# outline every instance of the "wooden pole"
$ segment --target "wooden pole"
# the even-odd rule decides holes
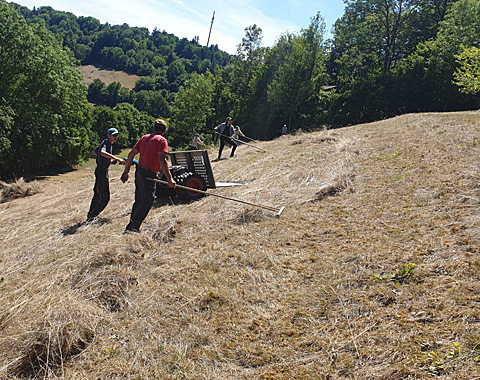
[[[209,42],[212,28],[214,20],[215,12],[214,10],[213,14],[210,27],[209,33],[207,41],[207,49],[209,46]]]
[[[202,190],[189,187],[177,184],[176,183],[176,188],[184,189],[184,190],[196,192],[206,195],[213,196],[233,201],[241,203],[260,208],[266,209],[271,211],[276,212],[276,216],[280,216],[284,209],[283,205],[279,210],[273,207],[256,204],[250,202],[237,199],[217,194],[207,192]],[[161,184],[168,185],[168,182],[153,178],[147,177],[147,179]]]
[[[253,142],[256,142],[257,140],[250,138],[244,135],[245,136],[241,136]]]
[[[225,135],[218,132],[216,132],[219,136],[223,136],[231,139],[235,141],[237,141],[243,144],[245,144],[261,151],[265,152],[267,151],[263,149],[255,146],[246,142],[240,140],[232,137],[230,136]]]

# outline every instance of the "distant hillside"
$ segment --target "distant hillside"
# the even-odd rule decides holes
[[[126,73],[122,71],[117,71],[108,69],[98,68],[92,65],[86,65],[84,66],[79,66],[78,69],[82,72],[83,76],[83,81],[87,86],[92,83],[94,79],[98,79],[107,85],[114,82],[119,82],[122,86],[131,90],[135,87],[136,81],[141,78],[140,76]]]
[[[235,157],[211,163],[217,181],[238,181],[245,185],[207,191],[255,203],[286,208],[278,219],[273,212],[210,196],[193,203],[182,203],[173,198],[156,202],[138,235],[121,235],[128,220],[134,197],[134,176],[124,185],[120,180],[122,167],[112,166],[110,174],[111,201],[96,223],[84,224],[91,197],[94,177],[92,167],[38,180],[44,192],[0,204],[0,332],[0,379],[52,378],[73,379],[296,379],[473,379],[479,372],[480,351],[480,112],[409,114],[387,120],[328,131],[283,136],[270,142],[257,143],[266,153],[241,144]]]
[[[223,67],[231,61],[231,56],[227,53],[220,50],[217,45],[201,46],[196,38],[189,40],[185,38],[181,39],[170,33],[156,29],[150,31],[144,27],[131,27],[127,24],[117,25],[103,24],[93,17],[76,16],[72,13],[54,10],[51,6],[43,6],[31,9],[14,3],[9,3],[12,7],[16,8],[29,23],[42,23],[68,48],[72,51],[76,59],[83,65],[92,65],[103,68],[126,72],[144,77],[150,77],[150,90],[171,92],[175,94],[192,73],[204,73],[208,70],[213,71],[217,67]],[[128,85],[129,89],[134,85]]]

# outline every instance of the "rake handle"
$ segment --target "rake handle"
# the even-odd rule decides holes
[[[263,152],[265,152],[267,151],[263,149],[255,146],[253,145],[238,139],[227,135],[222,134],[218,132],[214,132],[216,133],[220,136],[226,137],[231,139],[235,141],[237,141],[243,144],[250,146]]]
[[[241,136],[253,142],[257,142],[257,140],[251,138],[244,135],[245,136]]]
[[[256,207],[267,209],[276,212],[278,217],[282,212],[284,208],[283,206],[279,209],[273,208],[273,207],[256,204],[250,202],[237,199],[217,194],[209,193],[205,191],[185,186],[177,184],[176,183],[176,188],[184,189],[185,190],[197,192],[206,195],[213,196],[233,201],[245,204]],[[152,181],[166,185],[168,185],[168,182],[153,178],[147,177],[147,179]]]

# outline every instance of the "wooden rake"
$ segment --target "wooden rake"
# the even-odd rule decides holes
[[[275,217],[279,217],[283,211],[285,207],[283,206],[279,209],[269,206],[262,205],[249,202],[217,194],[211,193],[198,189],[177,184],[176,183],[176,188],[183,189],[189,191],[197,192],[205,195],[218,197],[221,198],[241,203],[260,208],[266,209],[276,213]],[[168,186],[168,182],[153,178],[147,177],[147,179],[155,182],[163,184]]]
[[[216,133],[220,136],[226,137],[231,139],[237,142],[247,145],[263,152],[265,152],[267,151],[254,145],[238,139],[231,136],[230,136],[223,134],[222,134],[218,132],[214,132]]]

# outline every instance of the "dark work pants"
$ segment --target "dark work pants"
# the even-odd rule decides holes
[[[231,157],[233,157],[237,146],[237,143],[232,139],[227,137],[221,136],[220,137],[220,144],[218,156],[218,159],[222,158],[221,157],[222,152],[226,143],[232,145],[232,150],[230,156]]]
[[[129,224],[127,225],[126,230],[139,231],[141,225],[148,214],[153,204],[155,195],[156,183],[146,178],[156,178],[156,173],[153,172],[139,166],[137,166],[135,173],[135,201],[133,205]]]
[[[110,199],[109,184],[109,180],[108,169],[103,169],[95,168],[95,176],[94,195],[91,202],[90,209],[87,215],[87,219],[93,218],[97,216],[104,210],[108,203]]]

